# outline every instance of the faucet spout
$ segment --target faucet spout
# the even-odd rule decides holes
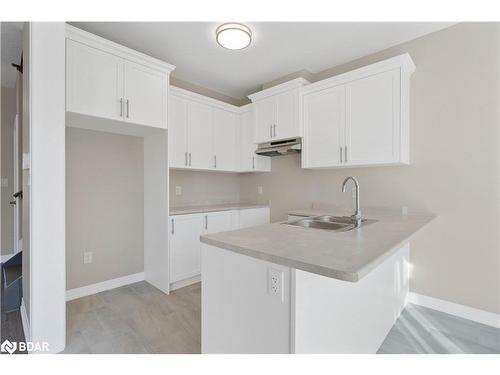
[[[344,179],[342,186],[342,192],[346,193],[346,187],[349,180],[353,181],[353,182],[355,186],[355,211],[353,215],[351,215],[351,219],[352,219],[356,222],[356,226],[359,227],[361,223],[362,219],[362,217],[360,207],[360,202],[359,183],[356,178],[350,176]]]

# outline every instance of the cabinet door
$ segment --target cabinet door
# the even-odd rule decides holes
[[[213,112],[213,168],[218,170],[229,171],[235,171],[239,163],[239,153],[237,152],[238,132],[238,118],[236,114],[220,109],[214,107]]]
[[[208,213],[204,214],[204,233],[208,234],[226,231],[230,231],[232,228],[232,215],[231,211],[222,211],[220,212],[216,212]]]
[[[298,109],[298,90],[292,90],[276,96],[276,127],[273,135],[273,139],[285,139],[299,137],[301,136],[298,119],[299,114]]]
[[[244,228],[261,225],[269,224],[270,220],[270,212],[269,208],[265,207],[266,208],[244,209],[240,210],[240,214],[239,223],[240,228]]]
[[[169,146],[169,163],[170,167],[179,168],[186,168],[188,160],[187,155],[187,139],[188,135],[187,118],[188,104],[186,100],[171,94],[169,102],[169,132],[168,136]]]
[[[166,86],[167,82],[166,75],[162,72],[154,70],[136,63],[125,61],[124,68],[124,96],[125,104],[124,108],[126,121],[143,125],[161,128],[166,128]]]
[[[212,168],[213,164],[212,139],[212,108],[207,105],[199,103],[193,101],[188,103],[188,148],[190,155],[190,168],[208,169]]]
[[[340,86],[312,93],[306,94],[303,99],[304,116],[303,163],[303,168],[331,167],[340,165],[343,152],[344,140],[343,136],[345,125],[345,86]]]
[[[170,257],[170,281],[171,283],[199,275],[201,271],[200,252],[201,247],[200,240],[200,236],[203,230],[203,218],[201,214],[193,214],[191,215],[176,215],[170,217],[170,234],[169,245]]]
[[[121,103],[123,88],[123,60],[113,55],[74,41],[67,39],[67,110],[73,112],[109,119],[123,120],[123,110]]]
[[[270,97],[256,102],[254,106],[255,114],[255,137],[254,139],[255,143],[261,143],[270,141],[273,137],[273,127],[276,123],[276,102],[274,97]]]
[[[346,89],[347,97],[347,122],[346,131],[347,165],[363,165],[393,163],[399,160],[400,147],[399,143],[400,135],[400,69],[386,72],[358,80],[348,84]]]
[[[261,171],[271,171],[271,164],[270,157],[261,156],[254,153],[257,146],[254,142],[253,137],[253,127],[254,119],[252,110],[241,114],[240,117],[241,122],[240,129],[240,158],[241,162],[240,167],[240,172]]]

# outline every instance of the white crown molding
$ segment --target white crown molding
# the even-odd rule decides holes
[[[91,295],[123,286],[145,280],[144,272],[129,275],[93,284],[78,288],[72,289],[66,291],[66,301],[70,301],[79,298]]]
[[[310,82],[304,78],[299,77],[278,85],[269,88],[255,93],[247,96],[253,102],[260,100],[297,88],[310,84]]]
[[[241,107],[235,106],[231,104],[215,99],[193,92],[188,90],[170,85],[170,94],[179,97],[196,102],[232,112],[237,114],[241,113]]]
[[[474,308],[435,298],[414,293],[409,293],[408,302],[455,316],[473,321],[500,329],[500,314],[497,314]]]
[[[403,73],[409,76],[415,71],[415,65],[409,54],[407,53],[375,63],[373,64],[367,65],[357,69],[315,82],[302,88],[302,93],[305,94],[311,92],[316,91],[325,87],[331,87],[343,84],[353,80],[363,78],[372,75],[399,68],[401,69]]]
[[[147,65],[153,68],[162,70],[167,72],[168,74],[175,69],[175,66],[158,59],[139,52],[90,33],[68,24],[66,24],[66,38],[85,44],[91,47],[97,48],[123,58],[143,65]]]

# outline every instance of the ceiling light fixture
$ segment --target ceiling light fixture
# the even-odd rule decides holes
[[[216,30],[216,39],[218,44],[223,47],[229,49],[236,50],[243,49],[249,46],[251,42],[252,38],[252,33],[249,27],[245,25],[238,23],[226,23],[219,26]]]

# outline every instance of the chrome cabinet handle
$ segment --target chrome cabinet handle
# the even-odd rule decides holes
[[[217,168],[217,157],[218,156],[214,155],[214,168]]]
[[[188,166],[188,153],[186,150],[185,155],[185,166]]]
[[[347,147],[346,145],[344,151],[345,157],[345,161],[347,164],[348,160],[348,156]]]
[[[343,148],[344,147],[340,146],[340,163],[344,162],[343,161]]]
[[[273,137],[276,137],[276,124],[273,124]]]
[[[126,110],[127,108],[126,113],[126,117],[129,118],[129,101],[127,98],[126,103]]]
[[[192,163],[191,162],[192,158],[191,157],[191,152],[189,152],[189,165],[190,167]]]
[[[123,117],[123,98],[120,98],[120,115],[118,116]]]
[[[174,219],[171,219],[171,233],[173,236],[174,232]]]
[[[209,229],[208,228],[208,217],[209,216],[205,215],[205,230]]]
[[[252,157],[252,169],[255,169],[255,157]]]
[[[270,126],[270,138],[274,137],[273,136],[272,123]]]

